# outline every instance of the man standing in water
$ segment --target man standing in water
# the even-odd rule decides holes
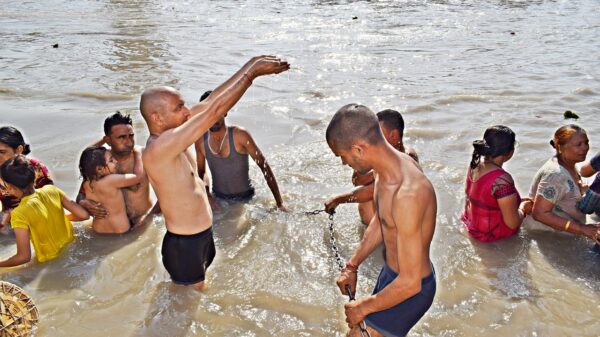
[[[136,157],[134,152],[135,142],[134,130],[132,124],[132,118],[128,115],[123,115],[118,111],[105,119],[103,127],[105,136],[91,146],[102,146],[105,144],[109,146],[113,158],[118,162],[117,171],[118,174],[129,174],[134,173],[134,169]],[[140,182],[132,186],[122,189],[125,202],[125,207],[130,223],[134,226],[140,225],[145,219],[150,219],[150,215],[161,212],[157,203],[149,213],[152,204],[150,196],[148,176],[144,173]],[[95,218],[105,218],[108,214],[108,210],[100,203],[90,200],[85,199],[85,195],[82,182],[79,194],[76,201],[83,207]],[[148,217],[144,216],[148,213]]]
[[[436,290],[435,276],[429,256],[430,244],[434,233],[437,209],[435,192],[432,185],[419,168],[417,163],[407,155],[396,150],[384,139],[376,115],[364,106],[352,104],[343,107],[334,115],[326,131],[327,142],[334,154],[360,174],[373,170],[375,175],[374,194],[376,213],[368,227],[358,248],[346,264],[337,283],[343,294],[347,294],[347,285],[353,294],[356,288],[358,267],[382,241],[385,247],[385,262],[372,295],[358,299],[345,305],[346,321],[351,329],[347,336],[360,336],[360,325],[363,320],[372,336],[405,336],[431,306]]]
[[[148,126],[150,133],[143,155],[144,166],[161,206],[167,230],[163,242],[162,251],[163,263],[175,284],[192,285],[199,290],[204,286],[205,272],[215,256],[215,248],[212,233],[212,214],[208,202],[204,183],[198,176],[194,158],[189,149],[211,126],[223,117],[251,85],[253,80],[260,76],[279,73],[289,69],[288,63],[272,56],[254,57],[229,79],[221,85],[204,101],[191,108],[187,108],[180,93],[175,89],[168,87],[156,87],[145,90],[140,100],[140,110]]]
[[[285,210],[277,182],[272,170],[266,159],[249,132],[245,129],[236,125],[228,126],[225,121],[226,115],[209,128],[208,132],[195,143],[198,171],[199,175],[205,182],[210,181],[205,177],[207,162],[211,172],[213,184],[213,194],[218,198],[231,200],[246,201],[252,198],[255,192],[249,177],[248,157],[250,156],[261,170],[278,208]],[[202,95],[200,102],[209,97],[212,91],[207,91]],[[211,197],[209,186],[207,183],[207,191],[210,201]]]

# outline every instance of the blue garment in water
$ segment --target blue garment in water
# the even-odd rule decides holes
[[[415,325],[431,306],[436,292],[435,272],[432,265],[432,273],[421,280],[421,291],[412,297],[391,308],[368,315],[365,319],[366,324],[377,330],[381,334],[386,337],[402,337],[406,336],[411,328]],[[386,263],[381,271],[376,285],[373,294],[380,292],[398,276]]]

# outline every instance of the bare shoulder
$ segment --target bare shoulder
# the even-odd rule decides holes
[[[435,191],[432,184],[426,176],[420,171],[414,171],[404,177],[404,180],[397,190],[394,196],[394,201],[397,201],[403,204],[409,205],[427,203],[435,199]]]
[[[418,164],[419,161],[419,158],[417,152],[414,147],[406,145],[405,146],[405,153],[415,160]]]
[[[105,176],[95,182],[95,189],[105,192],[111,190],[117,189],[119,188],[115,186],[119,181],[123,179],[124,175],[122,174],[114,173]]]
[[[82,185],[83,187],[84,193],[88,194],[89,193],[93,193],[93,190],[89,181],[87,180],[85,180]]]
[[[236,139],[245,140],[252,139],[252,138],[249,132],[244,128],[240,126],[231,126],[233,134]]]
[[[242,153],[256,153],[257,146],[250,133],[245,129],[241,127],[237,126],[233,126],[232,129],[234,137],[234,141],[236,146],[236,150]]]
[[[144,163],[154,157],[161,152],[160,139],[160,137],[150,137],[147,141],[145,147],[142,152],[142,158],[144,162]]]

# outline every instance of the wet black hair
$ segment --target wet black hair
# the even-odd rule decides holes
[[[0,143],[3,143],[15,150],[15,152],[19,145],[23,146],[23,150],[22,154],[26,155],[30,153],[30,148],[29,144],[26,144],[22,135],[19,130],[11,126],[0,127]]]
[[[383,123],[387,129],[394,130],[394,129],[399,131],[400,135],[403,135],[404,127],[404,121],[402,115],[398,111],[390,109],[386,109],[377,113],[377,117],[379,121]]]
[[[129,114],[125,115],[124,115],[119,111],[118,111],[104,120],[104,132],[106,136],[110,135],[112,131],[112,127],[116,125],[126,124],[127,125],[132,125],[132,119]]]
[[[207,98],[209,97],[209,96],[212,92],[212,90],[207,90],[209,91],[204,92],[201,96],[199,100],[199,102],[201,102]]]
[[[338,148],[346,150],[350,148],[355,141],[361,139],[372,145],[380,142],[384,139],[376,115],[370,109],[365,106],[356,104],[348,104],[339,109],[334,115],[329,124],[326,131],[326,138],[329,144],[334,144]]]
[[[508,127],[501,125],[496,125],[486,129],[482,140],[477,140],[472,143],[474,148],[470,165],[471,169],[475,169],[479,163],[481,156],[493,158],[507,154],[514,150],[516,139],[515,133]]]
[[[91,181],[98,180],[97,167],[102,167],[106,166],[105,153],[109,150],[101,146],[95,146],[86,148],[82,153],[79,162],[79,170],[81,175],[84,180]]]
[[[35,170],[27,158],[23,155],[18,155],[4,162],[0,167],[0,175],[5,182],[22,190],[33,186],[35,179]]]

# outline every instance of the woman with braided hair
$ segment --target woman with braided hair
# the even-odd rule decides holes
[[[525,215],[531,211],[531,200],[521,200],[511,175],[502,168],[503,164],[513,157],[515,144],[515,134],[510,128],[500,125],[490,127],[486,130],[482,140],[477,140],[473,142],[474,149],[471,162],[466,176],[466,196],[465,209],[461,219],[465,224],[470,235],[479,241],[488,242],[494,241],[511,236],[517,233]]]

